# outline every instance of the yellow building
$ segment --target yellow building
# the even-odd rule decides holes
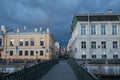
[[[2,54],[2,58],[7,59],[48,59],[46,60],[54,58],[55,56],[54,57],[55,53],[55,41],[52,35],[49,31],[49,29],[46,29],[46,30],[44,33],[40,27],[40,31],[36,30],[38,29],[36,28],[35,27],[34,32],[20,32],[19,28],[18,30],[17,28],[16,32],[9,33],[5,32],[4,33],[4,49]],[[6,28],[4,28],[1,30],[5,31],[7,30],[3,30]]]
[[[0,30],[0,58],[1,60],[3,49],[4,49],[3,44],[3,31]]]

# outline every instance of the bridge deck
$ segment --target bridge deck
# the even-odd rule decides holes
[[[74,73],[71,68],[67,63],[66,61],[60,61],[59,64],[55,65],[51,70],[40,79],[37,80],[77,80],[74,74]]]

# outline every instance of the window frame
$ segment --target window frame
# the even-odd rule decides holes
[[[44,39],[42,38],[40,38],[40,46],[44,46]]]
[[[30,38],[30,46],[34,46],[35,42],[34,43],[34,38]]]
[[[84,54],[82,54],[81,57],[82,59],[86,59],[86,55]]]
[[[23,55],[23,51],[21,49],[19,52],[19,56],[22,56]],[[21,53],[20,54],[20,52],[21,52]]]
[[[10,39],[10,46],[14,46],[14,39]]]
[[[81,35],[86,35],[86,26],[85,25],[81,25]]]
[[[13,51],[10,51],[10,54],[8,55],[13,56]]]
[[[113,59],[118,59],[118,54],[113,54]]]
[[[112,35],[117,35],[118,34],[117,27],[118,29],[117,25],[112,25]]]
[[[106,41],[101,41],[101,47],[102,49],[106,49],[107,45],[106,46]]]
[[[30,51],[30,56],[34,56],[34,51],[32,51],[34,50]]]
[[[105,25],[101,25],[101,35],[106,35],[106,26]]]
[[[113,41],[113,49],[117,49],[118,48],[118,44],[117,41]]]
[[[43,56],[44,55],[44,51],[40,51],[40,56]],[[42,52],[42,53],[41,54],[41,52]]]
[[[96,49],[96,41],[91,41],[91,47],[92,49]]]
[[[102,59],[106,59],[107,57],[107,55],[106,54],[102,54]]]
[[[95,25],[91,25],[91,29],[90,27],[91,31],[91,35],[96,35],[96,26]]]
[[[96,59],[97,57],[97,55],[96,54],[92,54],[91,57],[92,59]]]
[[[25,56],[27,56],[28,56],[28,51],[25,51]],[[26,55],[26,54],[27,54],[27,55]]]
[[[19,39],[19,46],[23,46],[23,42],[24,40],[23,39]]]
[[[24,44],[25,42],[25,46],[29,46],[29,42],[28,38],[26,38]]]
[[[81,47],[82,49],[86,49],[86,42],[84,41],[81,42]]]

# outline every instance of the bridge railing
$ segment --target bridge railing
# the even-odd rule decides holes
[[[56,64],[58,64],[59,60],[58,62],[58,59],[53,59],[55,60],[51,60],[40,63],[28,68],[25,68],[16,72],[5,75],[2,76],[2,79],[0,79],[1,80],[37,80],[35,79],[40,78],[46,73]]]
[[[89,72],[81,66],[76,63],[75,61],[70,59],[69,61],[68,59],[68,64],[70,65],[74,72],[78,80],[102,80],[100,79],[94,75]]]
[[[76,61],[80,62],[84,64],[87,64],[85,63],[90,64],[107,64],[105,63],[110,64],[120,64],[120,59],[77,59]]]

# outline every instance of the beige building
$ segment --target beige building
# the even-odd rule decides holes
[[[42,32],[42,28],[40,28],[39,32],[37,28],[35,28],[33,32],[20,32],[19,28],[18,30],[17,28],[16,32],[9,33],[5,32],[7,30],[3,30],[6,28],[2,26],[2,31],[4,31],[4,49],[2,53],[2,58],[7,59],[50,59],[54,58],[55,52],[55,41],[52,35],[49,31],[49,29],[46,29],[45,33],[43,30]],[[24,29],[26,29],[25,26]]]
[[[0,29],[0,58],[3,56],[1,55],[3,51],[3,33]]]
[[[55,43],[56,49],[55,48],[56,54],[56,58],[58,58],[60,54],[60,43],[58,42]]]

